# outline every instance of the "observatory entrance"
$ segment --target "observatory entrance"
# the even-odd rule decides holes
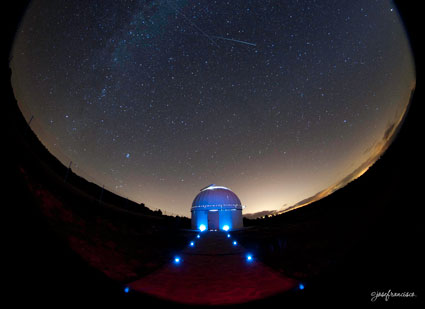
[[[219,228],[219,211],[215,210],[212,210],[208,211],[208,229],[211,230],[218,230]]]

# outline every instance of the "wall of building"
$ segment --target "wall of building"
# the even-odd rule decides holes
[[[219,228],[223,230],[223,226],[228,225],[230,230],[242,228],[243,227],[242,210],[236,209],[227,209],[225,210],[219,210]],[[208,222],[208,210],[196,210],[192,212],[192,229],[199,230],[201,225],[204,224],[207,229],[209,229]]]
[[[208,210],[194,210],[196,211],[192,211],[192,229],[199,230],[201,224],[204,224],[207,229],[208,227]]]

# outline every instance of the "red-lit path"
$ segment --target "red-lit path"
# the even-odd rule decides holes
[[[153,295],[157,297],[181,303],[194,304],[203,304],[216,305],[241,303],[263,298],[292,289],[297,284],[295,280],[280,275],[258,261],[253,257],[252,261],[247,260],[247,251],[238,244],[234,247],[233,243],[235,239],[227,237],[227,233],[221,232],[203,232],[198,240],[194,234],[194,247],[189,246],[178,255],[181,259],[179,263],[172,262],[156,272],[127,285],[132,289]]]

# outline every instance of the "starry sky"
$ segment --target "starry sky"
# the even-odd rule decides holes
[[[97,0],[85,1],[49,1],[33,0],[23,18],[11,51],[12,85],[20,108],[41,141],[67,167],[71,161],[74,172],[116,193],[154,209],[190,217],[191,202],[201,188],[213,183],[231,188],[246,206],[244,213],[285,210],[302,206],[327,195],[358,177],[385,152],[404,115],[416,83],[414,61],[403,25],[394,3],[382,0],[336,1],[248,1],[177,0],[127,1]]]

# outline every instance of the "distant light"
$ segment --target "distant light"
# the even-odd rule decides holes
[[[180,263],[180,257],[175,257],[174,262],[176,263]]]
[[[200,235],[197,235],[198,240],[200,237]]]
[[[299,289],[302,290],[306,287],[301,283],[299,285]]]
[[[194,242],[192,242],[194,241],[190,242],[190,246],[194,247],[192,246],[194,246]]]
[[[233,245],[237,245],[237,241],[233,241]]]
[[[227,234],[227,237],[230,238],[232,236],[229,234]]]
[[[253,257],[252,259],[252,255],[247,255],[247,259],[248,261],[252,261]]]
[[[202,223],[199,227],[199,228],[201,232],[206,230],[206,226],[203,224]]]
[[[129,287],[125,287],[124,290],[125,293],[129,293],[130,289]]]
[[[228,225],[224,225],[222,229],[225,231],[228,231],[229,230],[229,226]]]

